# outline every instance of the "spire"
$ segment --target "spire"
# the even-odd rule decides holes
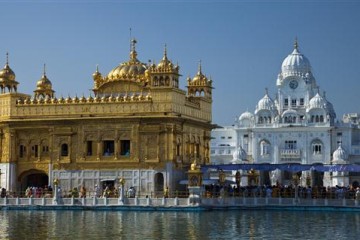
[[[6,52],[6,65],[9,65],[9,54],[10,53]]]
[[[268,88],[265,88],[265,95],[268,95]]]
[[[298,50],[298,40],[296,36],[295,38],[294,45],[294,49]]]
[[[201,60],[199,60],[198,71],[198,75],[202,75],[202,71]]]
[[[44,62],[43,71],[43,76],[46,77],[46,64]]]
[[[167,46],[165,43],[164,49],[164,53],[163,60],[167,61],[168,60],[167,57]]]
[[[130,53],[132,49],[131,38],[132,40],[132,30],[130,26],[129,30],[129,34],[130,38],[129,37],[130,41]]]

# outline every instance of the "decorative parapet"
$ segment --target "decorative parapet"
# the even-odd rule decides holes
[[[83,96],[79,98],[77,96],[73,98],[69,97],[65,98],[62,97],[58,99],[56,97],[50,98],[49,97],[43,98],[32,98],[18,99],[16,103],[18,105],[39,105],[44,104],[48,105],[63,104],[72,104],[95,103],[100,103],[123,102],[152,102],[152,97],[150,91],[146,96],[142,93],[124,94],[120,94],[115,97],[114,95],[100,97],[96,96],[94,97],[90,96],[86,98]]]
[[[189,106],[197,108],[200,108],[200,104],[199,99],[195,98],[190,96],[191,97],[186,97],[186,105]]]

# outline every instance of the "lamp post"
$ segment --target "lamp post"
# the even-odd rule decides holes
[[[59,203],[58,199],[59,200],[58,192],[60,191],[58,189],[59,181],[56,177],[53,181],[54,187],[53,191],[54,193],[53,200],[53,204],[57,205]]]
[[[124,186],[126,181],[122,176],[121,178],[119,178],[120,189],[119,194],[119,204],[122,205],[124,204],[125,194]]]
[[[221,186],[225,184],[226,177],[225,172],[221,169],[220,168],[219,175],[219,181]]]
[[[235,175],[235,178],[238,189],[239,188],[241,183],[241,175],[239,171],[237,171]]]
[[[294,174],[293,175],[293,183],[295,187],[295,200],[297,204],[298,201],[298,189],[299,181],[299,177],[296,173]]]

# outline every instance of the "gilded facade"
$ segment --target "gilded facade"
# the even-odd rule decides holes
[[[7,59],[5,66],[0,72],[0,133],[1,138],[0,145],[1,153],[0,160],[1,178],[0,185],[10,191],[22,191],[29,186],[41,187],[52,184],[53,179],[58,178],[62,189],[69,190],[75,187],[85,186],[91,192],[95,185],[112,184],[116,186],[120,177],[126,179],[126,187],[135,187],[139,194],[152,194],[163,190],[167,185],[171,191],[178,189],[178,180],[186,178],[185,171],[194,159],[201,164],[209,163],[209,152],[210,132],[212,128],[212,81],[203,74],[200,63],[197,74],[192,78],[187,78],[187,91],[179,88],[180,68],[168,59],[166,45],[164,50],[163,57],[159,63],[143,63],[137,59],[136,41],[132,39],[129,60],[118,65],[106,75],[101,74],[98,67],[93,75],[93,95],[88,96],[57,98],[45,70],[32,95],[17,92],[19,85]]]

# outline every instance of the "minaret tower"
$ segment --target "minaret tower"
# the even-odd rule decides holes
[[[174,65],[168,58],[167,53],[167,48],[165,44],[164,51],[164,52],[162,60],[156,66],[154,63],[150,65],[149,72],[148,70],[147,75],[150,79],[150,86],[153,87],[162,87],[179,88],[179,77],[181,76],[179,73],[179,67],[178,65]]]
[[[0,84],[1,92],[0,94],[5,94],[7,89],[9,93],[15,92],[16,94],[17,90],[17,85],[20,84],[16,81],[15,80],[15,74],[11,68],[9,67],[8,54],[7,52],[6,55],[6,63],[3,69],[1,70],[0,71]]]
[[[203,97],[208,99],[212,99],[212,88],[213,90],[212,84],[212,80],[207,78],[202,72],[201,60],[199,63],[197,75],[192,79],[190,77],[187,79],[188,83],[188,95],[190,96],[199,97]]]
[[[35,91],[34,92],[34,97],[38,99],[39,98],[44,98],[48,97],[49,98],[53,98],[54,96],[55,91],[53,90],[52,89],[52,85],[51,81],[47,78],[46,73],[46,65],[44,64],[43,74],[41,78],[37,83],[37,87]]]

